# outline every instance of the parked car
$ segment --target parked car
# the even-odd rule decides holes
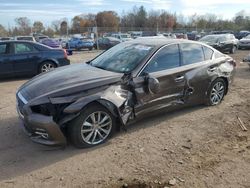
[[[2,37],[1,36],[0,41],[7,41],[13,39],[10,37]]]
[[[131,36],[129,34],[123,33],[116,33],[118,34],[113,34],[110,36],[118,39],[122,41],[122,42],[132,40]]]
[[[47,145],[66,145],[66,138],[64,134],[68,134],[73,144],[77,147],[90,147],[103,143],[116,131],[119,126],[126,126],[129,122],[149,115],[158,110],[168,109],[203,103],[210,105],[218,105],[223,99],[231,85],[232,80],[235,72],[235,62],[230,56],[223,54],[209,46],[202,43],[185,40],[178,40],[159,38],[146,38],[138,39],[121,43],[106,51],[91,61],[84,64],[78,64],[60,68],[41,75],[34,78],[21,86],[17,92],[17,110],[25,128],[29,133],[33,141]]]
[[[245,30],[241,31],[240,32],[235,34],[235,37],[239,40],[245,37],[250,34],[250,31],[243,31]]]
[[[245,49],[250,48],[250,34],[245,37],[239,40],[239,47],[237,48],[241,49]]]
[[[187,33],[187,37],[189,40],[193,40],[196,41],[200,39],[201,38],[201,34],[200,36],[199,34],[194,32],[189,32],[191,33]]]
[[[188,38],[187,34],[181,33],[175,33],[177,39],[188,39]]]
[[[67,65],[69,64],[69,60],[67,59],[67,55],[65,51],[61,49],[53,49],[49,47],[37,43],[26,41],[7,41],[3,42],[0,42],[0,77],[8,77],[28,75],[35,75],[44,72],[48,71],[57,67]]]
[[[142,37],[142,31],[133,31],[130,33],[132,38],[135,39],[139,37]]]
[[[99,39],[97,39],[99,40],[95,42],[94,44],[94,48],[98,49],[97,48],[97,43],[98,41],[98,43],[99,49],[106,50],[122,42],[118,39],[113,37],[104,37]]]
[[[176,39],[176,35],[172,33],[163,33],[163,36],[170,39],[170,38],[175,39]]]
[[[13,40],[18,40],[27,41],[31,41],[36,42],[35,38],[32,36],[17,36],[13,38],[15,39]]]
[[[199,41],[207,44],[224,53],[235,53],[235,52],[238,48],[238,39],[235,38],[233,34],[217,34],[215,35],[209,35],[205,36],[199,40]]]
[[[44,39],[49,38],[48,36],[44,35],[37,35],[35,38],[36,41],[39,42]]]
[[[59,44],[61,43],[53,39],[47,38],[43,38],[45,39],[40,40],[40,43],[50,47],[53,48],[62,48],[61,44]]]
[[[93,49],[94,45],[94,43],[92,39],[84,38],[73,38],[75,37],[72,38],[67,42],[66,47],[68,49],[74,49],[78,50],[85,49],[89,49],[91,51]]]

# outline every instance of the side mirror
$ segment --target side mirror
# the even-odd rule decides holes
[[[160,84],[158,80],[159,79],[157,79],[153,77],[148,77],[148,81],[147,79],[148,85],[148,89],[151,94],[156,94],[160,92]]]

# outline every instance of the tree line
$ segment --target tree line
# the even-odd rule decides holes
[[[234,31],[245,30],[250,30],[250,18],[244,10],[236,13],[233,19],[229,20],[225,20],[214,14],[208,14],[202,15],[194,14],[188,17],[181,14],[172,13],[165,10],[158,11],[154,10],[148,11],[142,6],[138,7],[134,6],[132,10],[123,13],[119,16],[117,12],[113,11],[102,11],[95,14],[88,13],[75,16],[72,20],[68,21],[67,18],[52,21],[51,25],[47,27],[39,20],[32,23],[28,17],[20,17],[15,19],[15,27],[11,28],[5,28],[0,23],[0,36],[7,36],[28,35],[31,33],[41,33],[49,36],[60,35],[75,34],[87,32],[93,32],[93,28],[98,28],[98,32],[102,33],[107,32],[116,32],[120,31],[124,32],[131,31],[148,31],[163,32],[182,31],[202,30],[206,31],[217,30],[230,30]]]

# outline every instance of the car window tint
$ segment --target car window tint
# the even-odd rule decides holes
[[[200,62],[204,61],[204,56],[203,51],[201,45],[197,44],[193,44],[183,43],[185,44],[180,44],[182,52],[183,61],[183,65],[186,65]]]
[[[7,52],[7,44],[0,44],[0,54],[6,54]]]
[[[178,67],[180,66],[180,56],[179,49],[178,45],[171,45],[165,47],[159,51],[157,53],[153,58],[148,64],[144,70],[143,72],[147,72],[150,73],[165,70]]]
[[[33,51],[33,47],[27,44],[21,43],[15,43],[15,53],[23,53],[32,52]]]
[[[213,50],[205,46],[203,46],[204,56],[205,56],[205,60],[209,60],[212,59],[213,51]]]

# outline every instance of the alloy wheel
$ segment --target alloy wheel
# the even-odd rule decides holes
[[[222,82],[219,82],[215,83],[212,89],[210,97],[211,103],[212,105],[216,105],[220,103],[224,96],[225,90],[224,84]]]
[[[82,138],[85,142],[89,144],[94,145],[98,144],[104,141],[109,135],[111,131],[112,127],[112,120],[111,118],[106,112],[102,111],[96,111],[98,112],[94,112],[87,117],[84,121],[81,128],[81,134]]]
[[[43,64],[41,68],[41,72],[47,72],[55,68],[53,64],[49,63],[44,63],[46,64]]]

